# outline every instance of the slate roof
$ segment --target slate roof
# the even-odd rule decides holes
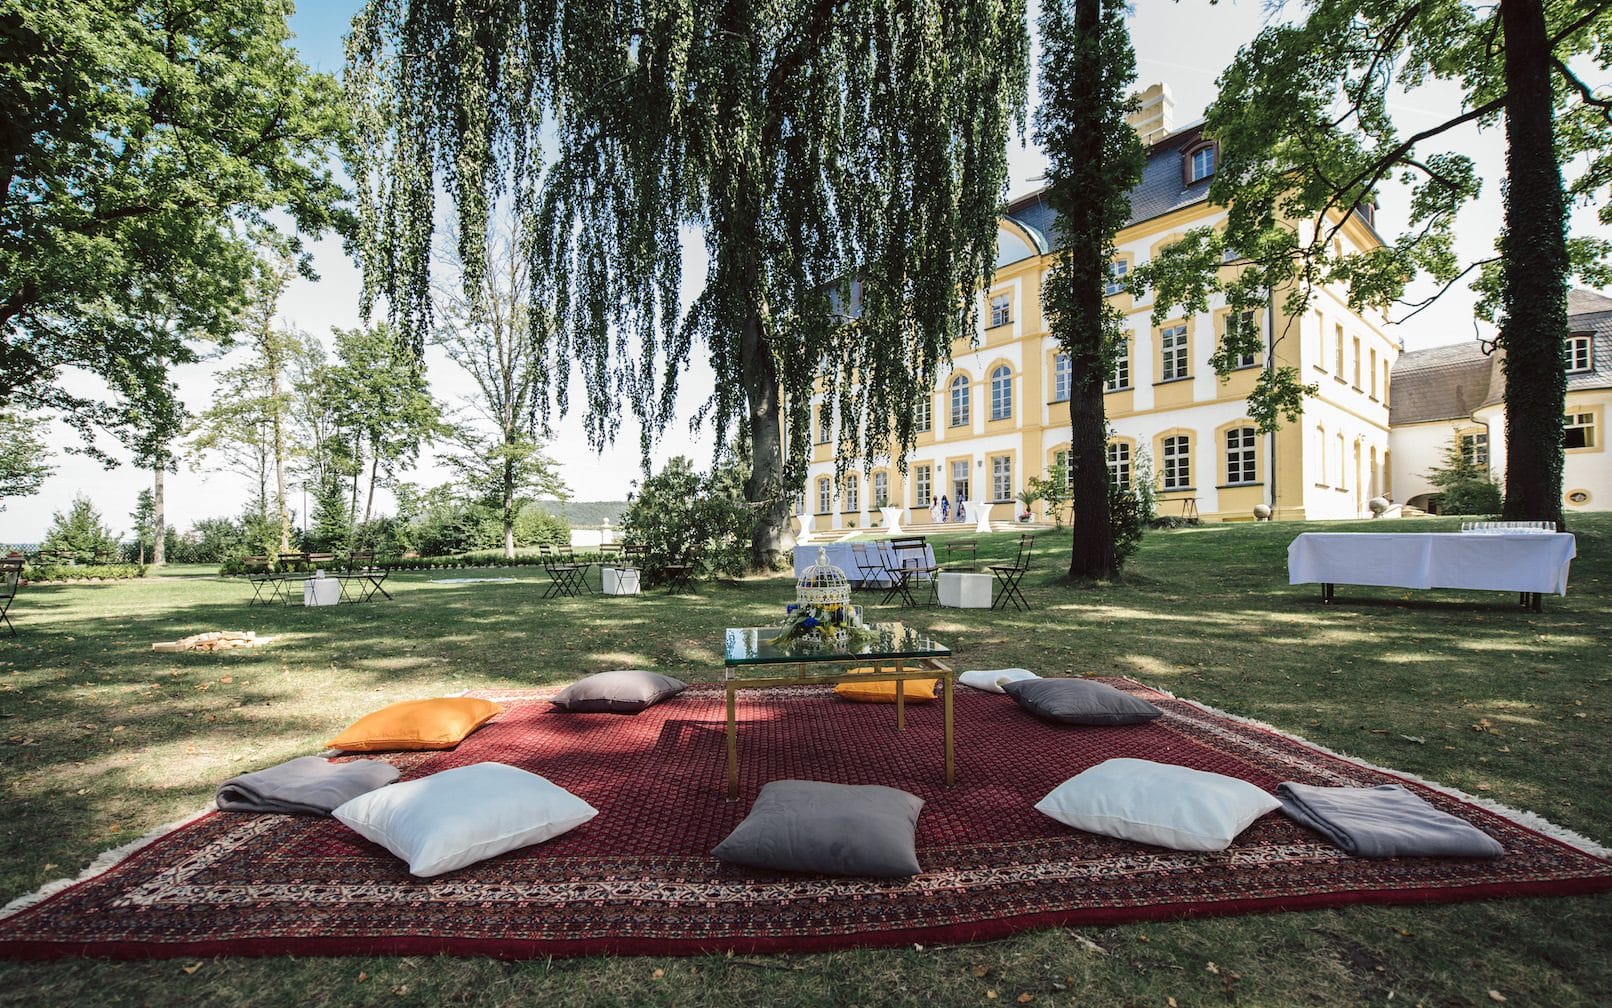
[[[1178,209],[1206,201],[1211,178],[1207,177],[1190,185],[1185,185],[1181,154],[1184,149],[1201,139],[1203,123],[1199,121],[1178,130],[1150,147],[1140,181],[1130,192],[1131,214],[1126,226],[1131,226]],[[1025,229],[1037,243],[1037,251],[1043,254],[1059,246],[1055,225],[1057,214],[1044,200],[1044,189],[1014,201],[1007,207],[1006,216]]]
[[[1479,344],[1475,341],[1404,353],[1396,360],[1391,373],[1390,425],[1465,418],[1481,406],[1504,400],[1503,353],[1484,355]],[[1570,335],[1593,335],[1593,371],[1568,375],[1568,391],[1612,387],[1612,299],[1591,291],[1570,289],[1568,296],[1568,331]]]

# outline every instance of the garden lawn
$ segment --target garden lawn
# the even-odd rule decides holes
[[[356,717],[392,701],[488,688],[562,683],[603,668],[648,667],[688,680],[720,677],[722,627],[776,622],[794,589],[788,576],[700,586],[697,595],[542,600],[547,578],[535,568],[393,575],[386,583],[396,601],[322,608],[247,606],[248,584],[209,576],[25,588],[10,611],[20,633],[0,643],[0,902],[81,870],[95,855],[208,805],[218,780],[314,751]],[[1119,674],[1289,731],[1336,750],[1535,813],[1612,846],[1612,760],[1607,759],[1612,627],[1612,515],[1579,517],[1570,593],[1536,614],[1518,609],[1514,594],[1340,587],[1337,606],[1318,605],[1319,587],[1286,585],[1286,546],[1301,530],[1453,531],[1456,519],[1212,526],[1149,534],[1119,582],[1088,588],[1062,584],[1069,532],[1043,533],[1026,589],[1032,612],[875,607],[878,594],[860,593],[870,616],[927,625],[954,648],[958,669],[1024,666],[1045,674]],[[142,962],[0,963],[0,1004],[171,1005],[927,1005],[1384,1005],[1604,1005],[1612,994],[1612,896],[1310,912],[1104,928],[1046,930],[986,944],[797,956],[582,959],[510,963],[460,958],[288,958]],[[150,653],[149,644],[208,630],[250,630],[276,639],[267,648],[210,655]],[[515,576],[512,584],[431,585],[432,576]],[[982,536],[982,555],[1008,556],[1017,535]]]

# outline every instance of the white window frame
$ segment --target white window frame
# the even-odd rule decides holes
[[[1121,344],[1119,351],[1114,360],[1113,368],[1105,386],[1105,390],[1111,392],[1125,391],[1131,388],[1130,359],[1130,342],[1127,338]]]
[[[932,468],[928,465],[918,465],[914,471],[914,507],[923,507],[929,505],[932,501]]]
[[[844,491],[844,512],[860,512],[860,486],[859,477],[850,474],[846,479]]]
[[[966,375],[957,375],[949,385],[949,427],[968,427],[971,423],[970,381]]]
[[[1002,365],[992,370],[989,380],[990,394],[990,420],[1011,419],[1013,408],[1012,375],[1011,369],[1006,365]]]
[[[1252,310],[1229,313],[1226,318],[1227,334],[1230,334],[1234,327],[1241,323],[1245,323],[1257,333],[1258,329],[1257,317]],[[1233,364],[1238,368],[1249,368],[1259,365],[1259,352],[1241,354]]]
[[[1011,323],[1011,294],[1003,293],[991,297],[989,302],[990,320],[990,327],[993,328]]]
[[[1594,370],[1593,335],[1573,335],[1568,338],[1566,346],[1567,358],[1567,373],[1582,373]]]
[[[1210,144],[1193,151],[1189,158],[1189,184],[1197,182],[1214,174],[1217,167],[1217,153],[1215,145]]]
[[[1053,392],[1052,401],[1057,402],[1065,402],[1071,398],[1072,388],[1072,362],[1069,354],[1060,352],[1054,355],[1053,366]]]
[[[1006,501],[1014,499],[1012,488],[1012,457],[1008,455],[992,456],[991,462],[992,476],[992,501]]]
[[[817,487],[817,514],[830,514],[833,505],[832,482],[828,477],[823,477],[818,480]]]
[[[1111,296],[1121,293],[1124,289],[1129,270],[1129,264],[1126,260],[1120,259],[1111,261],[1109,265],[1109,272],[1105,287],[1105,296]]]
[[[1226,485],[1244,485],[1256,483],[1258,479],[1257,458],[1257,432],[1253,426],[1243,426],[1226,430]]]
[[[886,471],[878,471],[873,474],[872,481],[872,499],[875,506],[881,506],[879,503],[881,499],[888,505],[889,499],[889,477]]]
[[[932,417],[933,409],[932,396],[927,394],[918,401],[914,417],[914,429],[916,433],[926,433],[932,431]]]
[[[1128,442],[1114,441],[1108,443],[1106,451],[1106,460],[1110,481],[1121,490],[1130,490],[1132,480],[1132,459],[1131,446]]]
[[[1163,328],[1160,333],[1161,365],[1161,381],[1181,380],[1190,377],[1189,366],[1189,339],[1185,324]]]
[[[1573,451],[1578,450],[1591,450],[1597,447],[1596,434],[1595,414],[1589,411],[1579,412],[1575,411],[1564,416],[1564,442],[1565,450]],[[1566,446],[1566,432],[1572,430],[1583,430],[1583,444],[1576,446]]]
[[[1191,435],[1182,434],[1164,437],[1162,444],[1162,460],[1163,490],[1167,492],[1192,489],[1191,468]]]
[[[830,408],[826,404],[820,406],[818,412],[818,444],[827,444],[832,442],[832,417]]]
[[[1467,464],[1487,470],[1489,463],[1489,452],[1488,435],[1486,431],[1472,431],[1458,435],[1458,443],[1460,452],[1463,459]]]
[[[969,468],[970,462],[966,460],[959,460],[951,463],[951,485],[954,498],[954,506],[968,498],[969,478]]]

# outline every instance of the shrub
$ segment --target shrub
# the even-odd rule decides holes
[[[1434,497],[1436,514],[1484,515],[1500,514],[1503,509],[1502,491],[1485,466],[1481,466],[1463,452],[1458,439],[1453,439],[1442,451],[1441,464],[1425,474],[1429,482],[1442,491]]]
[[[693,563],[705,573],[736,576],[748,570],[752,515],[742,493],[742,475],[736,463],[720,465],[704,476],[696,472],[690,459],[679,457],[669,460],[660,473],[646,479],[639,494],[630,501],[622,522],[625,540],[644,548],[643,568],[651,581],[658,581],[666,566]]]
[[[40,547],[41,555],[54,559],[68,559],[80,563],[90,563],[119,556],[119,544],[109,529],[101,524],[101,516],[89,500],[82,495],[75,498],[67,513],[54,512],[52,525]]]
[[[1117,568],[1122,568],[1129,557],[1136,551],[1142,540],[1146,526],[1144,507],[1141,498],[1134,492],[1121,488],[1111,481],[1109,487],[1110,524],[1113,535]]]
[[[98,563],[78,564],[40,563],[24,568],[21,576],[25,580],[32,582],[60,581],[92,579],[108,580],[129,579],[144,576],[146,569],[145,565],[120,563]]]

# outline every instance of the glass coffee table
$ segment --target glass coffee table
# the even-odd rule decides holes
[[[726,700],[727,798],[738,798],[738,765],[736,695],[738,689],[810,684],[834,684],[845,682],[896,682],[896,731],[905,730],[904,681],[939,678],[942,687],[944,780],[949,787],[954,781],[953,714],[953,669],[943,660],[952,657],[950,647],[931,638],[927,632],[898,623],[880,623],[867,626],[878,637],[840,645],[832,640],[812,641],[801,639],[775,644],[771,640],[782,632],[780,627],[730,628],[725,631],[724,658],[724,681]],[[873,672],[850,675],[845,666],[872,666]]]

